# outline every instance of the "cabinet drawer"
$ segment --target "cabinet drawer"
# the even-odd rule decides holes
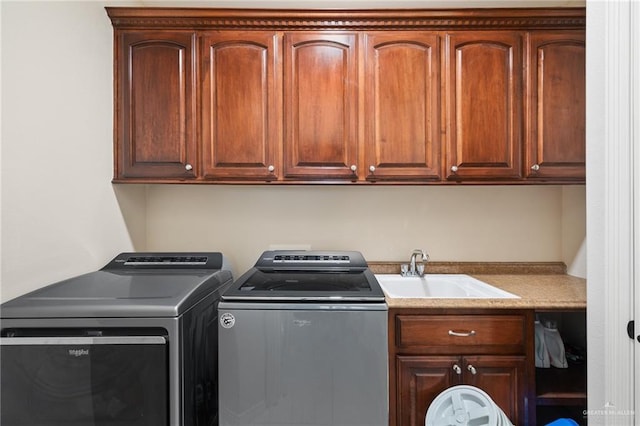
[[[405,348],[409,353],[417,349],[422,353],[525,353],[525,317],[516,315],[397,315],[396,320],[396,345],[401,353]]]

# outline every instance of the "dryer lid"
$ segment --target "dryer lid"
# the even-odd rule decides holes
[[[180,315],[208,294],[215,291],[232,280],[231,272],[227,270],[213,269],[206,269],[196,265],[175,268],[168,265],[159,266],[124,266],[116,259],[129,259],[131,254],[122,253],[101,270],[81,275],[49,285],[4,303],[0,308],[0,317],[5,318],[84,318],[107,317],[113,318],[134,317],[174,317]]]

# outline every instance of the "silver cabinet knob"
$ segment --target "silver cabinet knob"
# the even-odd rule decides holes
[[[458,171],[458,167],[454,165],[455,166],[452,166],[450,170],[452,171],[450,172],[456,173]]]
[[[375,166],[371,165],[369,168],[369,171],[372,173],[374,173],[376,169]]]
[[[453,367],[454,372],[458,375],[460,375],[462,372],[461,367],[456,364],[454,364]]]
[[[470,364],[470,365],[467,366],[467,370],[473,375],[476,375],[477,371],[474,366]]]
[[[269,165],[268,167],[268,171],[272,173],[273,171],[274,173],[275,167],[273,165]]]
[[[531,170],[535,171],[539,171],[540,167],[539,164],[535,164],[531,166]]]
[[[357,166],[355,165],[351,165],[350,170],[355,173],[357,170]]]
[[[185,166],[185,168],[187,171],[191,171],[193,168],[191,164],[187,163]]]

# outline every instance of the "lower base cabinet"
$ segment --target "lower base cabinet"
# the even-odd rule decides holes
[[[529,311],[485,311],[452,310],[391,309],[389,325],[390,347],[390,404],[390,426],[423,426],[428,408],[439,394],[452,386],[461,385],[470,385],[485,391],[515,425],[535,425],[535,371],[533,365],[533,313]]]
[[[525,393],[526,360],[525,356],[397,356],[398,386],[402,391],[397,402],[398,416],[401,425],[424,425],[426,410],[434,399],[447,388],[458,385],[470,385],[484,390],[515,425],[520,418],[519,413],[525,411],[519,395]]]

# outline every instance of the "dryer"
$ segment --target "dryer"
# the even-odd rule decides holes
[[[217,305],[222,292],[232,284],[232,274],[223,254],[214,252],[182,253],[121,253],[102,269],[50,285],[0,305],[0,404],[0,424],[7,426],[37,425],[52,426],[79,424],[86,426],[207,426],[216,425],[218,420],[217,391]]]

